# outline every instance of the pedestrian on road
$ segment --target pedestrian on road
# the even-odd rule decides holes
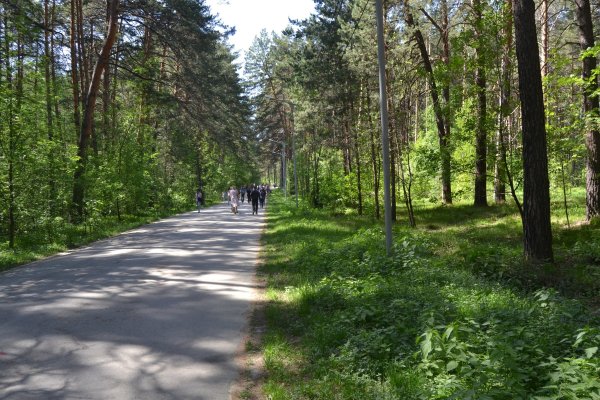
[[[237,189],[235,189],[232,185],[229,191],[229,196],[231,207],[231,209],[232,213],[237,214],[238,212],[238,203],[239,199],[238,197],[239,195]]]
[[[200,209],[202,204],[203,196],[201,188],[198,188],[196,192],[196,201],[198,213],[200,213]]]
[[[256,186],[254,185],[249,195],[250,200],[251,198],[253,214],[258,214],[258,206],[260,195],[260,193]]]
[[[264,209],[264,205],[266,197],[266,190],[264,186],[261,186],[259,192],[259,201],[261,210],[263,207]]]
[[[241,196],[241,202],[244,203],[245,196],[247,191],[246,186],[242,186],[240,190]]]

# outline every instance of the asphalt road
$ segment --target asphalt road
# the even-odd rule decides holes
[[[249,204],[243,203],[238,215],[231,214],[226,204],[169,218],[68,253],[14,269],[0,275],[0,400],[57,399],[115,400],[192,399],[224,400],[229,398],[229,389],[238,372],[234,357],[241,343],[250,304],[257,292],[253,280],[263,222],[263,210],[253,217]]]

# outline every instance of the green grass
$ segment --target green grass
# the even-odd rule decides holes
[[[600,318],[598,311],[600,288],[600,226],[594,224],[567,229],[559,211],[553,215],[556,263],[532,266],[523,260],[520,219],[511,206],[495,206],[482,209],[463,204],[447,207],[417,206],[417,229],[410,230],[401,218],[395,229],[395,251],[392,259],[385,256],[384,239],[380,225],[370,218],[353,215],[334,216],[325,210],[296,209],[275,195],[270,201],[265,246],[265,263],[261,270],[268,282],[266,311],[268,328],[263,350],[269,377],[265,386],[266,394],[274,399],[600,399]],[[571,216],[571,222],[582,218],[581,208]]]

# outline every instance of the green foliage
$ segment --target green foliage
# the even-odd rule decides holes
[[[119,51],[113,51],[97,100],[93,130],[83,162],[84,212],[81,230],[71,224],[75,166],[79,163],[78,148],[79,128],[75,123],[74,85],[71,80],[68,41],[58,38],[59,33],[68,31],[69,9],[58,5],[53,10],[54,19],[48,33],[54,44],[51,55],[44,53],[43,4],[25,2],[17,7],[1,6],[0,41],[0,177],[0,245],[14,241],[14,254],[37,253],[36,249],[68,247],[86,241],[81,235],[97,237],[93,232],[126,221],[171,214],[194,207],[194,191],[201,185],[209,202],[220,198],[221,193],[228,185],[252,182],[257,176],[250,136],[250,112],[237,71],[233,55],[208,8],[201,2],[185,0],[172,2],[152,2],[120,9],[122,38]],[[105,7],[87,7],[82,11],[86,28],[96,32],[105,32]],[[89,81],[91,71],[78,64],[80,83]],[[99,44],[87,34],[81,39],[83,47],[93,49]],[[84,93],[78,93],[80,115],[83,108]],[[96,52],[90,51],[92,66]],[[50,67],[48,77],[44,72],[46,64]],[[20,256],[13,259],[19,264]]]
[[[265,389],[268,396],[285,399],[558,399],[595,398],[600,395],[598,374],[600,366],[600,320],[564,286],[549,287],[543,275],[524,263],[520,248],[518,216],[508,206],[481,210],[468,207],[417,208],[417,217],[426,223],[418,230],[395,229],[394,257],[386,258],[382,229],[365,218],[334,215],[324,210],[297,209],[273,195],[269,205],[268,228],[265,238],[266,263],[260,270],[268,279],[269,302],[267,309],[270,336],[265,340],[264,350],[268,357],[267,368],[270,374]],[[582,263],[592,270],[598,269],[586,253],[596,254],[596,240],[579,242],[579,235],[566,231],[558,241],[557,263]],[[579,280],[577,294],[585,293],[589,283]],[[583,237],[598,236],[596,227],[589,227]],[[573,280],[572,270],[563,279]],[[529,268],[533,274],[519,274]],[[597,291],[587,294],[593,299]]]

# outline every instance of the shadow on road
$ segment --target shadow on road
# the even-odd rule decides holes
[[[225,204],[167,219],[69,253],[15,269],[0,275],[0,399],[226,399],[230,383],[236,372],[234,355],[241,339],[248,307],[255,294],[254,274],[263,218],[252,214],[246,203],[238,215],[231,214]]]

